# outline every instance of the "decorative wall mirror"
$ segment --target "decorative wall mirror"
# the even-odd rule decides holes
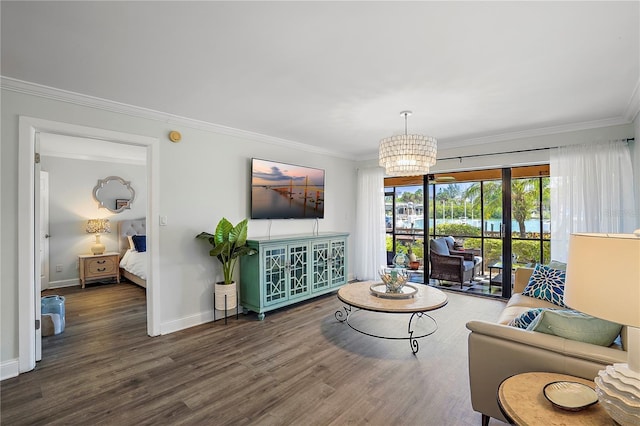
[[[130,181],[126,181],[119,177],[115,176],[110,176],[104,179],[99,179],[97,184],[93,190],[93,197],[98,203],[100,208],[105,208],[111,212],[116,213],[120,213],[126,209],[130,209],[135,197],[135,191],[131,186]]]

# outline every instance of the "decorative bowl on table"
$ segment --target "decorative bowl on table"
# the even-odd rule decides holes
[[[379,273],[380,277],[385,285],[387,292],[392,293],[400,293],[403,287],[407,282],[409,277],[405,269],[389,268],[382,268]]]

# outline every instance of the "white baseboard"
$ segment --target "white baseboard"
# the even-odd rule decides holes
[[[80,285],[80,283],[78,279],[68,279],[66,280],[50,281],[47,290],[59,288],[78,286]]]
[[[0,365],[0,380],[3,380],[19,376],[19,359],[11,359],[13,360],[3,361]]]
[[[161,324],[160,334],[163,335],[168,334],[185,329],[206,323],[214,321],[214,314],[212,310],[202,312],[194,315],[176,320]],[[215,317],[216,321],[225,317],[224,312],[220,310],[216,310]],[[231,317],[236,315],[236,310],[234,309],[228,311],[226,317]],[[242,306],[239,307],[239,312],[242,313]]]

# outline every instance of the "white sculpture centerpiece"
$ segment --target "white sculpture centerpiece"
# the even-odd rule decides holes
[[[386,287],[386,291],[389,293],[401,293],[403,287],[407,282],[409,277],[405,269],[395,268],[382,268],[379,273],[382,280]]]

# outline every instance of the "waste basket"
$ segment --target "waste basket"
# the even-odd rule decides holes
[[[51,296],[46,296],[41,298],[42,329],[43,335],[59,334],[63,332],[65,327],[65,297],[57,295],[53,295]]]

